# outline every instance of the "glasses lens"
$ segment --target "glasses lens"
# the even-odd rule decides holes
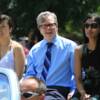
[[[27,93],[22,93],[22,96],[25,98],[30,98],[36,96],[40,95],[39,94],[35,92],[25,92]]]
[[[84,26],[85,28],[89,28],[90,25],[86,23]]]
[[[87,23],[83,26],[86,28],[90,28],[88,27],[94,28],[98,28],[98,24],[97,23],[93,23],[89,24]]]
[[[98,26],[98,24],[96,23],[92,23],[91,26],[91,28],[97,28]]]
[[[29,98],[33,95],[30,93],[23,93],[22,96],[26,98]]]
[[[56,23],[48,23],[50,24],[46,24],[40,25],[40,27],[44,27],[44,28],[48,27],[52,27],[56,26]]]

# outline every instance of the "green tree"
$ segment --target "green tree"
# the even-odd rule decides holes
[[[76,36],[80,38],[81,37],[83,36],[79,33],[81,33],[82,21],[87,14],[90,13],[99,12],[100,10],[100,0],[0,0],[0,7],[1,11],[2,11],[12,16],[15,22],[15,29],[14,34],[16,34],[18,36],[27,35],[27,34],[31,28],[35,30],[36,30],[36,18],[37,14],[41,12],[42,11],[48,10],[52,11],[56,13],[58,17],[59,25],[60,30],[59,30],[61,34],[70,38],[70,36],[73,37],[71,36],[75,37]],[[18,33],[20,34],[17,34]]]

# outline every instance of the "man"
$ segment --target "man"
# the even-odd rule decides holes
[[[36,78],[30,77],[32,78],[22,79],[20,83],[21,96],[21,100],[44,100],[46,89],[46,85],[43,83],[44,82]]]
[[[53,12],[45,11],[43,12],[41,12],[37,17],[37,23],[38,29],[39,29],[41,34],[43,35],[44,39],[32,47],[32,48],[29,53],[27,61],[28,65],[27,64],[28,68],[25,77],[27,77],[34,76],[39,78],[43,80],[46,84],[48,88],[48,89],[52,89],[56,90],[56,94],[53,95],[52,93],[53,93],[52,91],[48,91],[47,95],[46,93],[46,98],[52,98],[52,100],[65,100],[61,97],[63,96],[66,100],[67,97],[67,99],[71,98],[74,92],[75,86],[74,78],[73,74],[74,58],[74,48],[76,47],[76,43],[68,39],[66,39],[58,35],[58,24],[57,17]]]

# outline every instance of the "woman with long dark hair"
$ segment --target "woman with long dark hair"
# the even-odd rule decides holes
[[[82,100],[92,100],[89,98],[93,97],[97,98],[94,100],[100,100],[100,95],[99,97],[100,91],[100,85],[99,87],[100,81],[100,52],[99,54],[100,48],[100,17],[95,15],[96,16],[92,15],[90,15],[84,20],[83,24],[84,26],[83,28],[84,42],[83,44],[78,46],[75,50],[75,76],[78,92],[80,93],[81,99]]]

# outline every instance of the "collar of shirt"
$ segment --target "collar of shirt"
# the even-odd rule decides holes
[[[51,42],[56,46],[60,46],[57,44],[60,44],[59,40],[58,42],[59,35],[56,35],[52,40]],[[42,47],[47,46],[45,45],[49,42],[45,39],[43,39]]]

